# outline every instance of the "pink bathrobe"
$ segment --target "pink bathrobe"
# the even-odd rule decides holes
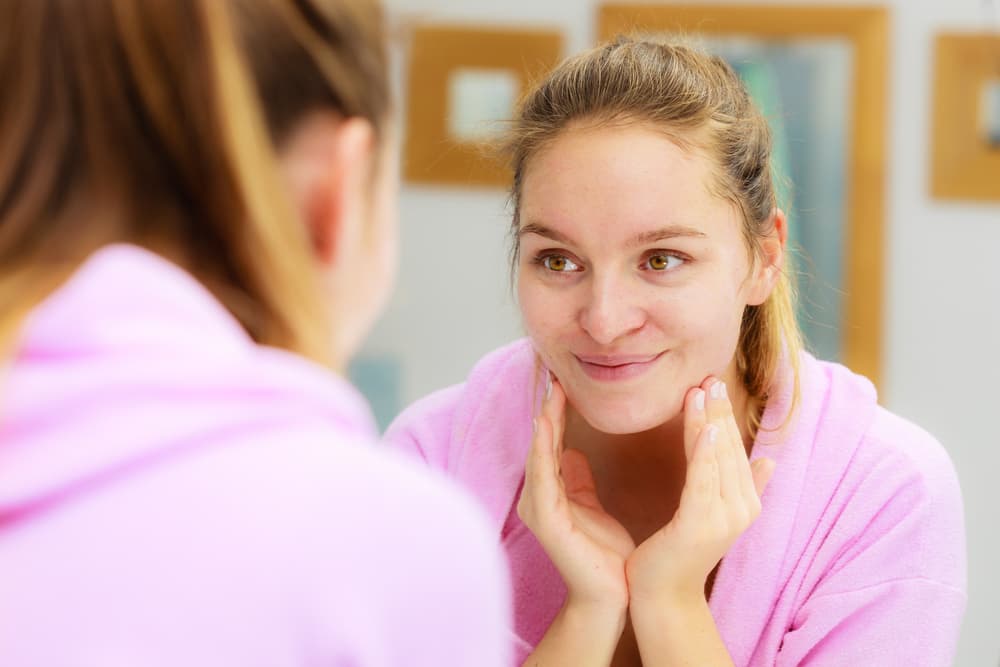
[[[755,443],[751,457],[768,456],[776,461],[776,472],[764,495],[762,515],[723,558],[709,604],[722,637],[736,665],[944,666],[951,663],[966,602],[966,561],[962,503],[954,469],[942,446],[923,430],[877,406],[873,385],[845,368],[802,355],[802,402],[782,444]],[[458,480],[480,499],[511,562],[515,611],[514,640],[518,665],[541,639],[565,598],[561,577],[531,533],[517,518],[516,505],[530,443],[533,399],[536,395],[534,354],[529,342],[523,339],[488,355],[476,366],[465,383],[438,392],[409,407],[388,430],[386,440]],[[773,397],[764,415],[765,426],[776,426],[785,414],[790,398],[787,393]]]
[[[25,325],[14,363],[0,374],[0,666],[15,667],[91,665],[105,667],[285,667],[500,666],[508,663],[509,588],[505,564],[482,511],[449,482],[373,446],[377,434],[367,404],[349,384],[296,355],[254,344],[230,314],[191,276],[153,254],[131,246],[111,246],[97,253],[60,289],[35,310]]]

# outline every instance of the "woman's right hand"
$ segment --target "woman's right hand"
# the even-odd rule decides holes
[[[546,399],[536,420],[533,442],[526,464],[524,487],[517,508],[519,517],[537,538],[562,577],[568,591],[565,609],[592,610],[602,615],[612,613],[624,618],[630,601],[625,573],[625,561],[636,547],[626,528],[604,510],[597,496],[594,479],[587,458],[580,451],[563,449],[566,397],[558,381],[550,376]]]

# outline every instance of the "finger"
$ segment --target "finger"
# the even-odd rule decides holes
[[[559,463],[563,447],[563,437],[565,429],[565,413],[566,397],[560,383],[550,372],[548,390],[548,397],[545,405],[546,413],[550,420],[553,428],[553,446],[557,464]]]
[[[680,508],[685,509],[690,509],[696,512],[708,507],[719,498],[719,469],[716,457],[717,442],[719,435],[719,428],[713,424],[706,424],[699,435],[694,450],[692,459],[688,464],[684,488],[681,495]]]
[[[718,424],[710,424],[718,429],[717,439],[715,449],[719,480],[719,496],[728,503],[743,503],[744,495],[741,472],[739,467],[740,463],[735,455],[730,442],[731,437],[727,429],[720,428]]]
[[[735,419],[735,413],[729,395],[728,387],[724,381],[709,376],[702,385],[709,397],[708,404],[706,409],[708,421],[714,422],[721,428],[727,431],[730,436],[728,442],[736,452],[743,452],[744,456],[746,451],[738,425]]]
[[[771,459],[765,458],[761,458],[754,461],[751,466],[754,487],[757,494],[758,498],[762,497],[765,490],[773,474],[775,467],[775,462]]]
[[[727,396],[724,400],[725,414],[722,425],[729,436],[728,441],[732,447],[734,454],[738,454],[740,459],[747,460],[746,448],[741,431],[740,431],[731,402]]]
[[[729,402],[725,383],[719,379],[714,379],[707,388],[708,397],[706,403],[706,418],[709,423],[714,423],[721,429],[725,429],[724,422],[728,415],[731,414],[731,406]]]
[[[567,497],[584,506],[604,510],[596,491],[596,484],[588,460],[582,452],[572,449],[566,449],[562,455],[562,472],[565,483]]]
[[[546,506],[556,500],[560,491],[552,454],[551,440],[552,430],[551,424],[545,415],[540,415],[536,420],[536,429],[527,461],[525,471],[525,487],[524,492],[533,503],[541,503]]]
[[[706,414],[705,409],[706,393],[701,387],[696,387],[689,390],[685,398],[684,421],[684,438],[685,456],[687,463],[691,461],[697,440],[706,423]]]
[[[751,468],[744,441],[735,417],[725,384],[720,381],[711,386],[708,411],[711,419],[721,419],[721,425],[727,433],[726,443],[729,447],[736,470],[737,485],[732,487],[723,486],[723,495],[728,499],[736,499],[741,496],[746,508],[754,515],[759,511],[759,501],[760,495],[756,488],[753,472]],[[726,489],[733,490],[727,496]],[[722,453],[720,448],[720,458]]]
[[[563,441],[565,402],[565,395],[550,372],[547,378],[545,402],[543,404],[543,413],[549,422],[551,429],[550,452],[553,472],[560,487],[565,493],[565,487],[561,471],[563,447]]]
[[[716,453],[719,468],[720,490],[721,497],[728,502],[743,502],[743,484],[741,478],[741,463],[737,456],[736,445],[733,441],[733,436],[727,424],[732,419],[732,407],[727,395],[726,386],[722,380],[715,380],[709,387],[706,408],[706,419],[719,429]]]
[[[726,430],[729,436],[729,441],[733,446],[733,455],[736,463],[740,492],[749,509],[755,507],[759,497],[755,490],[750,463],[743,438],[734,415],[731,410],[725,422]]]

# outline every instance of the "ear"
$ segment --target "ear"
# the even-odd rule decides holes
[[[369,121],[359,118],[344,119],[328,112],[317,112],[300,121],[281,150],[281,161],[294,201],[307,228],[318,260],[325,265],[333,265],[344,248],[351,248],[361,234],[367,202],[369,176],[376,150],[373,126]]]
[[[783,270],[788,231],[786,214],[780,209],[775,207],[771,214],[770,226],[771,232],[760,241],[760,254],[755,260],[751,286],[748,296],[748,305],[759,305],[764,303],[773,290],[779,279]]]

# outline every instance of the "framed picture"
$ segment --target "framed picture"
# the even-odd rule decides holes
[[[814,6],[605,4],[599,8],[599,35],[603,41],[620,34],[656,34],[692,42],[724,57],[740,75],[771,126],[774,137],[773,167],[777,178],[779,204],[789,215],[791,246],[796,252],[800,305],[799,318],[810,349],[820,357],[842,361],[878,384],[881,368],[887,62],[888,17],[884,8]]]
[[[935,41],[935,68],[932,139],[931,192],[937,198],[1000,202],[1000,34],[977,35],[973,34],[940,34]]]
[[[516,103],[528,83],[543,75],[557,63],[562,53],[562,36],[556,31],[459,27],[453,26],[425,26],[414,29],[410,51],[403,175],[406,180],[413,183],[497,186],[509,186],[510,176],[505,166],[489,153],[506,121],[513,117]]]

